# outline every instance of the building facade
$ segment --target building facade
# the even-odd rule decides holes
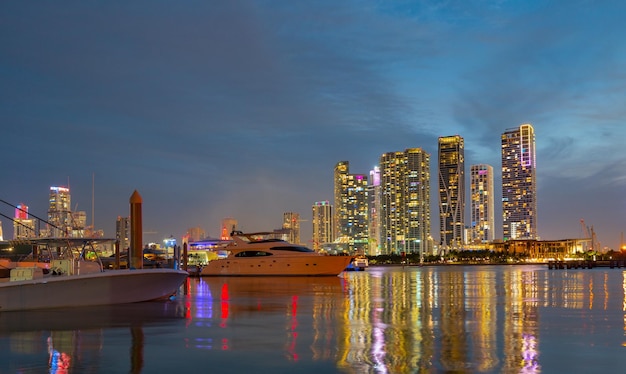
[[[537,230],[536,158],[535,137],[533,126],[529,124],[523,124],[519,127],[506,130],[501,136],[502,152],[502,203],[503,225],[503,237],[505,241],[515,239],[538,239]]]
[[[495,225],[494,196],[494,182],[493,167],[486,164],[479,164],[470,166],[470,208],[471,224],[469,232],[469,244],[475,244],[492,242],[495,238],[495,234],[494,229]]]
[[[332,242],[334,236],[333,233],[333,223],[332,206],[329,201],[318,201],[313,204],[312,209],[312,224],[313,230],[312,235],[313,245],[313,249],[317,251],[321,250],[323,244]]]
[[[465,173],[464,150],[464,139],[458,135],[451,136],[439,137],[438,144],[438,176],[439,200],[440,248],[445,251],[451,249],[461,249],[464,243],[465,213]]]
[[[418,253],[422,256],[431,252],[430,184],[430,155],[420,148],[411,148],[401,152],[392,152],[384,153],[380,158],[380,210],[381,232],[381,254]]]

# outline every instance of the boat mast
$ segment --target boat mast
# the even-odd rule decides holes
[[[92,212],[91,222],[92,232],[92,237],[94,232],[95,234],[95,228],[94,213],[95,207],[94,209],[95,203],[94,205],[95,196],[95,192],[94,194],[95,188],[95,173],[92,173],[92,208],[91,206]]]

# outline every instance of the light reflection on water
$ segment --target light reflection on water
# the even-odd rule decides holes
[[[0,314],[0,373],[147,373],[168,371],[234,373],[247,371],[279,373],[283,372],[400,373],[432,372],[487,373],[591,372],[610,371],[626,365],[626,358],[623,354],[626,330],[625,278],[623,270],[606,268],[596,269],[550,270],[542,266],[426,266],[422,267],[370,267],[367,271],[345,273],[338,277],[300,278],[193,278],[189,280],[188,295],[181,294],[175,301],[96,308]]]

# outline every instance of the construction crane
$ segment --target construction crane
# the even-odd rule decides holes
[[[597,237],[595,232],[593,226],[590,227],[586,225],[584,219],[580,219],[580,222],[583,233],[585,239],[589,239],[590,242],[589,247],[587,250],[592,251],[599,251],[600,249],[600,245],[598,241],[597,242]]]

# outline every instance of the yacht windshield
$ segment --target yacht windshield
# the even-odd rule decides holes
[[[248,251],[243,251],[238,253],[233,256],[236,257],[252,257],[267,256],[271,256],[272,254],[268,252],[260,251],[255,251],[252,250]]]
[[[281,246],[277,247],[272,247],[271,250],[280,251],[284,251],[303,252],[315,252],[315,251],[309,248],[302,246]]]

